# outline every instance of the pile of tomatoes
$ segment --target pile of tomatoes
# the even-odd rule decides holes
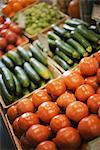
[[[58,150],[56,149],[63,150],[76,150],[81,149],[81,145],[83,144],[83,141],[89,141],[95,138],[100,136],[100,51],[93,57],[87,57],[82,59],[79,64],[79,67],[75,69],[71,72],[67,72],[58,78],[53,80],[49,81],[44,89],[39,89],[34,92],[31,99],[27,98],[20,101],[15,105],[9,108],[7,112],[9,118],[11,122],[15,135],[19,138],[22,145],[25,149],[33,148],[37,150]]]
[[[9,3],[2,8],[2,13],[8,17],[10,17],[10,18],[14,16],[15,14],[15,13],[29,5],[37,1],[35,0],[9,0]]]

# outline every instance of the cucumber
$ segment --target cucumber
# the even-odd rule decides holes
[[[54,40],[54,41],[57,40],[61,40],[59,36],[58,36],[54,33],[51,31],[49,31],[48,34],[48,38]]]
[[[30,58],[27,51],[22,47],[20,46],[18,46],[17,49],[18,54],[26,61],[29,61]]]
[[[65,41],[60,40],[56,40],[55,42],[57,47],[64,53],[69,56],[75,58],[80,59],[80,55],[79,54],[72,46],[67,43],[63,42]]]
[[[90,25],[86,22],[80,19],[75,18],[71,19],[78,22],[81,24],[86,25],[84,26],[88,26]]]
[[[44,86],[46,83],[46,81],[45,80],[41,80],[40,85],[40,87]]]
[[[73,60],[72,60],[61,51],[60,51],[59,47],[58,49],[57,47],[55,52],[57,56],[58,55],[60,57],[66,62],[70,65],[74,64],[73,63]]]
[[[29,49],[27,52],[30,59],[31,57],[32,59],[32,53]]]
[[[84,57],[88,56],[88,54],[82,46],[76,41],[71,38],[67,40],[68,44],[69,44],[75,48],[80,54],[80,55]]]
[[[65,22],[65,24],[67,24],[73,27],[77,27],[78,25],[83,24],[79,22],[71,19],[67,19]]]
[[[83,36],[85,37],[83,38],[87,38],[86,39],[95,43],[99,43],[100,41],[98,37],[96,36],[84,26],[83,25],[79,25],[77,28],[77,31]]]
[[[56,55],[55,54],[54,59],[64,70],[66,70],[70,69],[69,65],[62,59],[58,56]]]
[[[40,40],[36,40],[35,42],[34,40],[34,44],[35,48],[36,46],[40,49],[43,50],[43,48],[39,41]]]
[[[15,65],[22,66],[22,61],[18,54],[16,53],[18,52],[13,51],[9,51],[6,55],[12,60]]]
[[[13,69],[14,67],[14,65],[11,59],[9,59],[5,54],[2,58],[2,62],[8,67],[6,68]]]
[[[23,96],[28,95],[30,93],[28,89],[27,88],[23,88]]]
[[[4,82],[1,74],[0,75],[0,92],[2,97],[6,104],[10,104],[14,101],[14,97],[11,95],[10,94],[7,89]]]
[[[79,32],[75,31],[71,31],[71,37],[80,43],[86,50],[86,51],[90,53],[91,51],[92,53],[92,46],[90,44]]]
[[[63,28],[68,31],[72,31],[76,29],[75,28],[66,24],[65,25],[64,23]]]
[[[40,76],[41,77],[44,79],[49,79],[50,77],[50,73],[48,69],[46,68],[48,67],[46,67],[41,63],[34,58],[31,58],[30,61],[30,63],[35,70]]]
[[[14,80],[12,74],[8,68],[4,67],[3,67],[1,71],[2,73],[2,77],[5,84],[7,88],[7,89],[10,93],[15,92],[15,87]]]
[[[3,63],[1,59],[0,60],[0,74],[3,67],[6,67],[4,63]]]
[[[45,65],[47,65],[48,64],[47,59],[48,58],[44,56],[42,52],[42,50],[41,52],[38,48],[36,49],[37,48],[31,45],[29,47],[32,53],[34,58],[35,58]]]
[[[30,82],[30,81],[24,70],[20,67],[18,66],[16,66],[14,70],[15,74],[19,81],[22,86],[26,88],[27,87],[29,86]]]
[[[32,82],[31,81],[29,88],[30,93],[31,92],[35,90],[36,88],[37,90],[37,85]]]
[[[25,62],[23,68],[24,66],[24,69],[26,73],[30,79],[32,81],[36,83],[39,83],[40,82],[40,78],[38,74],[37,73],[28,62]]]
[[[50,39],[48,39],[48,43],[51,50],[54,51],[56,47],[55,41]]]

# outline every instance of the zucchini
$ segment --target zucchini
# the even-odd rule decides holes
[[[51,31],[49,31],[48,34],[48,38],[55,41],[56,40],[61,40],[59,36],[58,36],[54,33]]]
[[[15,74],[19,81],[22,86],[26,88],[27,87],[29,86],[30,82],[30,81],[24,70],[20,67],[18,66],[16,66],[14,70]]]
[[[7,56],[12,60],[15,65],[22,66],[22,61],[18,54],[16,54],[18,53],[14,51],[10,51],[5,55]]]
[[[1,59],[0,60],[0,74],[3,67],[6,67],[4,63],[3,63]]]
[[[30,59],[31,57],[32,59],[32,53],[29,49],[27,52]]]
[[[26,73],[30,79],[32,81],[36,83],[39,83],[40,82],[40,78],[38,74],[37,73],[28,62],[25,62],[23,68],[24,66],[24,69]]]
[[[71,31],[71,37],[80,43],[86,50],[86,51],[90,53],[91,51],[92,53],[92,47],[88,41],[79,33],[76,31]]]
[[[0,75],[0,92],[2,97],[6,104],[11,104],[14,100],[14,96],[10,95],[10,94],[7,89],[4,82],[1,74]]]
[[[36,40],[35,42],[34,40],[34,44],[35,48],[36,46],[40,49],[43,50],[43,48],[40,42],[38,41],[40,40]]]
[[[23,96],[28,95],[30,93],[28,89],[29,88],[23,88]]]
[[[74,64],[73,63],[73,60],[72,60],[61,51],[60,51],[59,47],[58,49],[57,47],[55,52],[57,56],[58,55],[60,57],[66,62],[70,65]]]
[[[75,48],[80,54],[80,55],[84,57],[88,56],[88,54],[82,46],[76,41],[71,38],[67,40],[68,44],[69,44]]]
[[[75,28],[66,24],[65,25],[64,23],[63,28],[68,31],[72,31],[76,29]]]
[[[78,22],[81,24],[86,25],[84,26],[88,26],[90,25],[86,22],[80,19],[75,18],[71,19]]]
[[[10,93],[15,92],[15,87],[14,80],[12,74],[8,68],[4,67],[3,67],[1,71],[2,73],[2,77],[5,84],[7,88]]]
[[[54,59],[64,70],[66,70],[70,69],[69,65],[62,59],[58,56],[56,55],[55,54]]]
[[[50,48],[52,51],[55,50],[56,46],[55,41],[50,39],[48,39],[48,43]]]
[[[41,63],[34,58],[31,58],[30,61],[30,63],[37,73],[44,79],[50,79],[50,73],[48,69],[46,68],[48,67],[46,67]]]
[[[57,40],[55,42],[57,47],[64,53],[69,56],[75,58],[80,59],[80,55],[79,54],[72,46],[67,43],[63,42],[65,41],[59,40],[61,41]]]
[[[11,59],[9,59],[5,54],[2,58],[2,62],[8,67],[6,68],[13,69],[14,67],[14,65]]]
[[[26,61],[29,61],[30,58],[27,51],[22,47],[20,46],[18,46],[17,49],[18,54]]]
[[[35,58],[45,65],[47,65],[48,64],[47,59],[48,58],[44,56],[41,50],[37,49],[39,48],[35,49],[37,48],[31,45],[29,47],[32,53],[34,58]]]
[[[78,25],[83,24],[79,22],[71,19],[67,19],[65,22],[65,24],[67,24],[73,27],[77,27]]]
[[[31,92],[35,90],[36,88],[37,90],[37,85],[32,82],[31,81],[29,88],[30,93]]]

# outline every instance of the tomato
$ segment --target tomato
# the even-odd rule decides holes
[[[100,120],[97,116],[97,115],[92,114],[89,116],[84,118],[79,122],[78,129],[82,137],[86,140],[92,140],[92,139],[97,137],[100,136]]]
[[[75,95],[73,93],[66,91],[65,93],[58,97],[57,101],[56,101],[59,107],[60,106],[62,108],[66,108],[69,104],[75,101],[76,101]]]
[[[14,50],[15,48],[15,46],[11,44],[9,44],[6,49],[6,51]]]
[[[96,94],[100,94],[100,87],[96,90]]]
[[[45,102],[41,104],[38,108],[38,112],[37,112],[40,119],[45,122],[48,123],[49,123],[51,119],[55,116],[59,114],[60,110],[58,106],[56,106],[58,105],[53,102]]]
[[[99,107],[98,113],[99,119],[100,117],[100,109]]]
[[[0,50],[4,50],[7,46],[7,40],[4,38],[0,37]]]
[[[59,148],[60,146],[61,150],[63,148],[67,148],[65,149],[69,148],[67,149],[74,148],[78,148],[79,147],[81,143],[81,139],[77,129],[76,129],[72,127],[65,127],[67,128],[63,128],[58,131],[55,140],[54,138],[54,143],[55,141]]]
[[[100,63],[100,49],[95,55],[96,58],[99,63]]]
[[[57,131],[61,129],[62,128],[70,126],[70,122],[66,115],[62,114],[58,114],[60,115],[55,116],[51,119],[50,126],[51,127],[53,131]]]
[[[31,147],[30,144],[26,138],[25,135],[22,135],[20,139],[21,144],[23,148],[28,149]]]
[[[87,76],[95,75],[99,67],[99,64],[97,60],[95,59],[97,58],[90,57],[86,57],[82,59],[81,60],[79,65],[81,73],[81,74]]]
[[[1,29],[0,35],[5,38],[7,34],[8,30],[9,29],[3,29],[2,31]]]
[[[98,87],[97,81],[97,77],[96,76],[93,76],[85,78],[85,84],[87,84],[91,85],[94,89],[95,91]]]
[[[96,92],[94,91],[93,87],[88,84],[84,84],[80,86],[76,89],[75,94],[76,98],[81,101],[85,101]]]
[[[13,5],[13,9],[15,13],[16,12],[22,9],[23,8],[21,4],[19,2],[15,2]]]
[[[97,74],[97,81],[100,85],[100,69],[98,69]]]
[[[1,14],[0,16],[0,24],[3,24],[5,20],[3,16]]]
[[[80,121],[81,119],[87,116],[88,116],[88,109],[87,105],[79,101],[75,101],[75,102],[69,104],[66,109],[66,113],[67,117],[76,122]]]
[[[63,79],[61,78],[57,78],[57,79],[49,81],[46,86],[47,92],[52,95],[55,96],[59,96],[65,92],[66,90],[66,86]]]
[[[8,109],[7,114],[9,118],[11,121],[12,122],[18,117],[18,113],[16,105],[12,106]]]
[[[43,141],[47,140],[51,133],[50,129],[47,127],[43,125],[37,124],[38,125],[34,125],[30,127],[26,133],[26,137],[30,144],[33,145],[37,144]]]
[[[87,101],[88,109],[89,107],[90,112],[95,113],[97,113],[100,106],[100,94],[95,94],[90,97],[89,98]]]
[[[19,36],[17,37],[16,46],[23,44],[25,42],[23,38]]]
[[[38,145],[37,146],[35,150],[57,150],[55,143],[51,141],[44,141],[42,142]]]
[[[22,33],[22,29],[17,25],[13,25],[15,26],[10,26],[10,28],[9,29],[19,35],[23,34]]]
[[[84,79],[79,73],[73,72],[69,74],[70,75],[65,76],[65,82],[67,86],[68,89],[74,90],[79,86],[83,84],[84,84]]]
[[[20,115],[26,112],[34,112],[35,110],[34,106],[31,100],[27,98],[24,99],[19,102],[18,102],[17,106],[18,114]]]
[[[9,5],[5,5],[2,9],[2,12],[3,14],[8,16],[11,12],[12,10],[11,6],[8,4]]]
[[[33,94],[32,96],[32,100],[35,106],[37,107],[44,102],[49,101],[51,101],[51,97],[48,95],[47,91],[39,89],[40,90],[36,90]]]

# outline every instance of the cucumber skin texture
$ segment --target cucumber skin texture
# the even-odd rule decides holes
[[[13,61],[15,65],[20,66],[22,66],[22,62],[21,59],[18,54],[14,51],[11,51],[6,54],[12,61]]]
[[[35,90],[36,89],[37,89],[36,83],[35,85],[33,82],[31,82],[29,88],[30,93],[31,92]]]
[[[30,78],[30,80],[36,83],[39,83],[40,82],[40,78],[38,74],[37,73],[28,62],[25,62],[23,68],[24,66],[24,70],[29,78]]]
[[[30,81],[25,72],[21,67],[17,66],[16,66],[14,70],[15,74],[19,81],[22,86],[26,88],[27,87],[29,86],[30,82]]]
[[[6,104],[10,104],[16,99],[11,95],[10,95],[5,85],[1,74],[0,75],[0,92],[2,97]]]
[[[7,87],[7,89],[10,93],[15,92],[15,87],[14,80],[12,74],[8,68],[4,67],[4,69],[3,67],[1,71],[2,73],[2,77],[6,87]]]
[[[0,73],[3,73],[1,71],[3,67],[7,67],[6,66],[2,61],[0,58]]]
[[[77,27],[78,25],[83,24],[79,22],[71,19],[69,19],[65,21],[65,24],[67,24],[73,27]]]
[[[10,69],[13,69],[14,67],[14,65],[11,59],[9,59],[5,54],[2,58],[2,61],[6,66],[7,67]]]
[[[41,63],[34,58],[31,58],[30,61],[30,63],[37,73],[44,79],[49,79],[50,77],[50,73],[48,69],[46,68],[48,67],[46,67]]]
[[[23,96],[24,96],[30,93],[28,89],[29,88],[23,88]]]
[[[58,36],[54,33],[51,31],[49,31],[48,34],[48,38],[55,41],[56,40],[61,40],[59,36]]]
[[[64,70],[68,70],[70,68],[66,62],[58,56],[56,55],[55,54],[54,59]]]

